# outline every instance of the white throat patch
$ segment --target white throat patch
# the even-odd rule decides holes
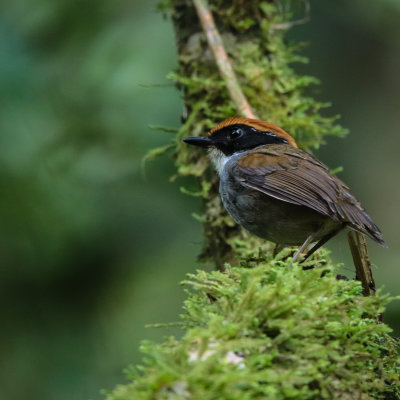
[[[221,151],[214,147],[212,148],[211,148],[209,152],[209,156],[213,164],[219,175],[221,175],[224,167],[226,163],[232,156],[227,156]]]

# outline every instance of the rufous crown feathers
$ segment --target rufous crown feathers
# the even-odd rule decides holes
[[[247,125],[252,127],[260,131],[264,131],[273,133],[282,138],[286,140],[291,145],[297,148],[298,147],[294,139],[286,132],[282,129],[276,125],[265,121],[260,120],[241,117],[235,117],[224,120],[212,129],[209,133],[210,136],[215,132],[223,128],[231,125],[240,124]]]

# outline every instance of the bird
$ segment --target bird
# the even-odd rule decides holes
[[[381,232],[362,205],[352,193],[349,187],[329,171],[328,167],[311,154],[299,148],[292,136],[275,124],[257,119],[241,117],[234,117],[222,121],[210,131],[208,136],[199,136],[182,138],[184,143],[208,149],[210,158],[219,176],[219,190],[222,203],[235,222],[253,234],[281,246],[300,246],[292,258],[291,264],[314,243],[304,257],[303,262],[329,240],[343,229],[348,228],[366,235],[383,247],[388,247]]]

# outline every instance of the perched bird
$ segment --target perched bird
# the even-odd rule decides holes
[[[346,227],[367,235],[382,246],[387,247],[381,232],[367,213],[365,209],[342,181],[330,173],[327,167],[312,155],[298,148],[293,138],[282,129],[271,123],[255,119],[238,117],[225,120],[211,130],[208,137],[189,137],[182,139],[186,143],[210,149],[209,155],[220,177],[219,190],[224,207],[236,222],[255,235],[281,245],[301,245],[291,261],[294,262],[300,253],[312,243],[317,242],[306,255],[307,258],[342,229]]]

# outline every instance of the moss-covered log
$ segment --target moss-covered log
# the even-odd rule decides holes
[[[142,349],[146,354],[146,367],[129,369],[128,376],[134,383],[119,386],[108,396],[108,400],[217,400],[241,400],[266,399],[270,400],[305,399],[398,399],[398,358],[395,341],[388,335],[389,329],[385,324],[377,324],[376,317],[382,311],[388,299],[382,296],[363,297],[359,281],[336,280],[334,268],[304,271],[299,265],[289,270],[278,257],[255,266],[246,262],[240,267],[209,273],[200,271],[185,283],[193,289],[185,303],[183,319],[184,335],[180,340],[170,338],[160,345],[144,343]]]

